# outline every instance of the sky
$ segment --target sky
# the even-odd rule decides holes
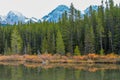
[[[83,10],[89,6],[92,5],[99,5],[101,4],[101,0],[0,0],[0,15],[7,15],[7,13],[11,10],[20,12],[24,15],[29,18],[32,17],[41,18],[45,15],[46,15],[51,11],[57,7],[57,6],[62,4],[63,5],[67,5],[69,7],[71,3],[73,3],[75,8],[77,8],[77,9],[82,11]],[[115,3],[120,3],[120,0],[114,0]]]

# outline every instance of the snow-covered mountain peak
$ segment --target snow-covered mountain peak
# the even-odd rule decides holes
[[[69,8],[65,5],[60,5],[57,7],[47,15],[45,15],[42,19],[45,21],[54,22],[58,22],[59,20],[59,18],[61,18],[63,13],[66,11],[69,12]]]
[[[20,13],[21,12],[13,11],[9,11],[6,18],[8,24],[14,25],[12,24],[18,24],[19,22],[24,23],[25,21],[25,16]]]
[[[9,11],[7,15],[12,15],[23,16],[21,12],[20,14],[20,12],[11,10],[12,11]]]
[[[69,10],[69,8],[65,5],[60,5],[55,9],[54,10],[60,11]]]
[[[25,24],[23,23],[33,22],[31,23],[40,22],[40,20],[36,18],[32,17],[33,18],[28,18],[26,17],[21,13],[17,11],[9,11],[7,15],[5,16],[0,16],[0,24],[7,25],[5,24],[15,25],[13,24],[18,24],[19,22]]]

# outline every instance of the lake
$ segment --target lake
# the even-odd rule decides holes
[[[91,65],[91,64],[89,65],[85,64],[87,65],[71,64],[50,64],[46,65],[40,64],[28,64],[30,63],[26,64],[11,64],[7,63],[9,64],[0,64],[0,80],[120,80],[120,65],[113,65],[115,64],[107,65],[109,64],[103,65],[104,64],[98,65]]]

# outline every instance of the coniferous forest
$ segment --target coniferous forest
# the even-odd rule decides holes
[[[79,10],[75,9],[73,4],[71,4],[69,13],[65,12],[59,20],[59,22],[49,22],[45,21],[38,23],[33,23],[31,22],[27,24],[23,24],[19,23],[18,25],[10,25],[2,26],[1,24],[0,31],[0,53],[3,54],[7,55],[8,54],[42,54],[46,52],[49,53],[54,54],[58,53],[62,55],[69,53],[72,55],[82,55],[90,53],[102,54],[100,55],[112,53],[120,54],[120,5],[116,4],[114,4],[113,0],[109,0],[108,2],[104,2],[102,1],[100,6],[98,6],[98,10],[93,10],[91,6],[89,8],[89,13],[81,16],[81,12]],[[81,54],[75,54],[79,52]]]

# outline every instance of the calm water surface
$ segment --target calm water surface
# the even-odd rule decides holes
[[[94,68],[92,72],[92,70],[80,69],[76,69],[71,67],[63,68],[65,67],[60,67],[46,68],[48,69],[39,67],[32,68],[34,67],[26,67],[23,65],[16,66],[6,65],[0,65],[0,80],[120,80],[120,68],[116,69],[117,68],[113,69],[105,69],[95,70],[94,72]]]

